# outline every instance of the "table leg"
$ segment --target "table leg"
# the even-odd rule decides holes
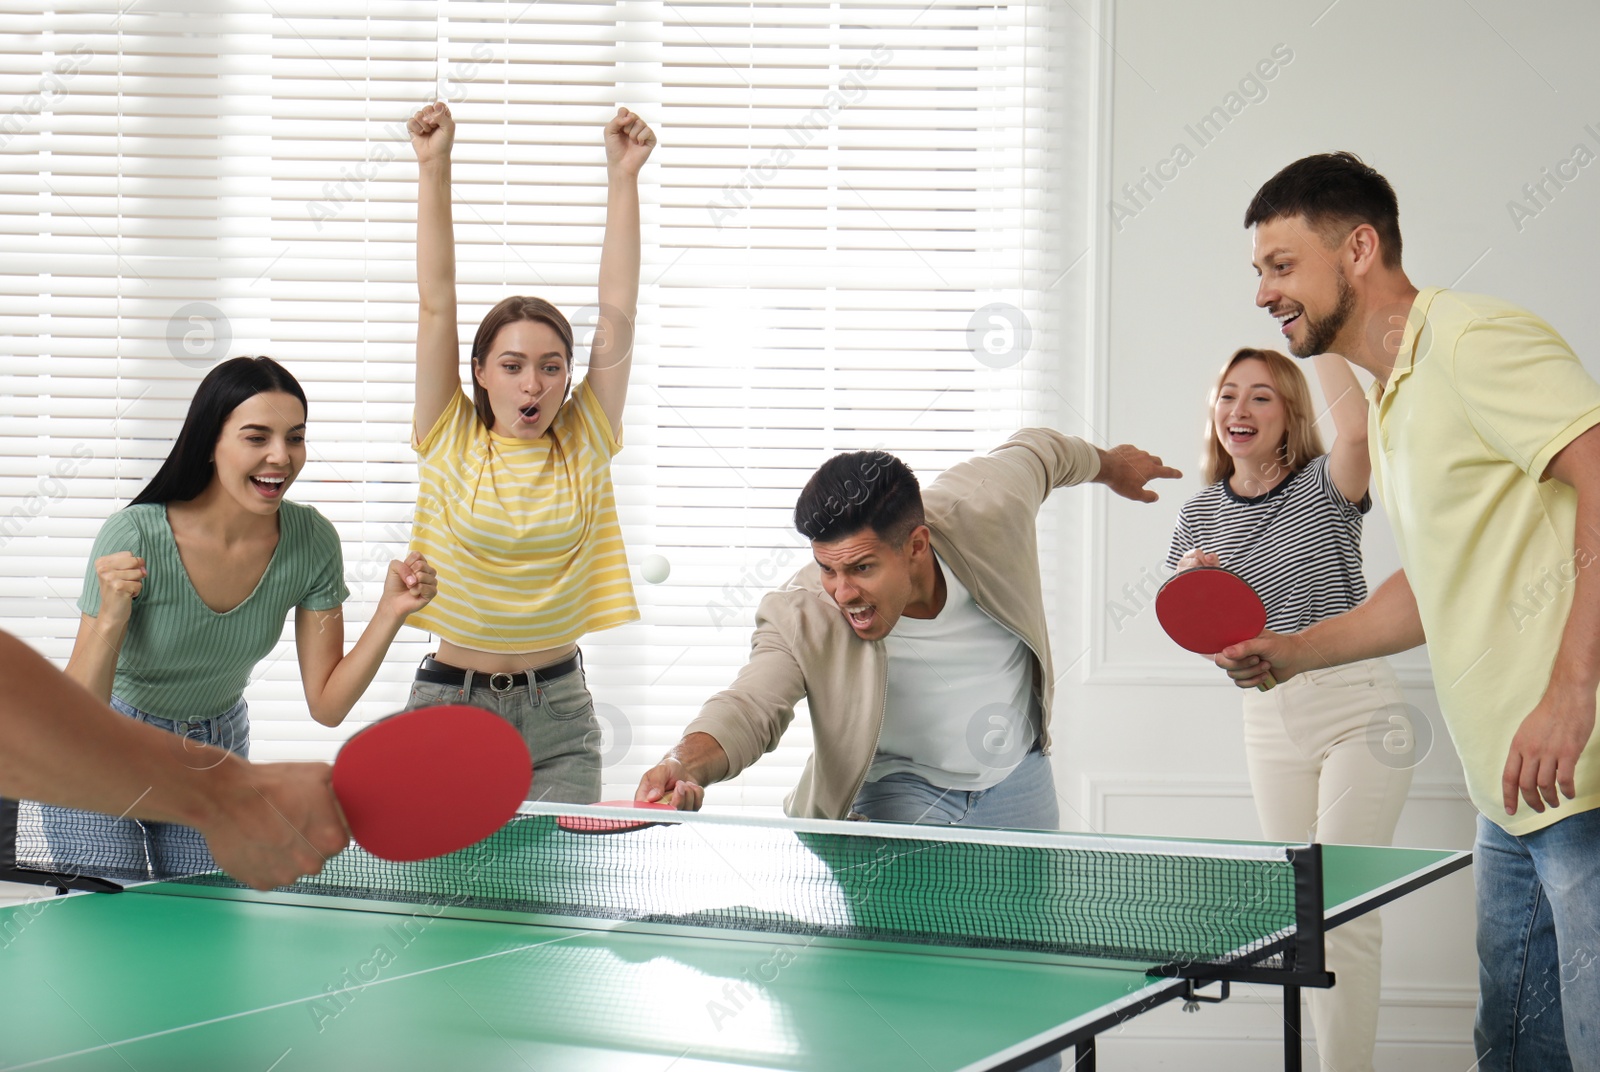
[[[1285,1072],[1302,1072],[1301,1008],[1300,987],[1293,985],[1284,985],[1285,1050],[1284,1063]]]
[[[1096,1066],[1095,1047],[1095,1038],[1092,1036],[1076,1044],[1073,1066],[1073,1072],[1094,1072]]]

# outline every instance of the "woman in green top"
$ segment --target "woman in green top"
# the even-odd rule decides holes
[[[369,627],[347,654],[341,603],[347,598],[339,536],[320,512],[283,498],[305,463],[306,398],[294,376],[268,357],[238,358],[217,365],[200,383],[172,453],[130,505],[108,518],[97,536],[79,602],[82,618],[66,674],[126,716],[247,756],[250,732],[242,693],[256,664],[279,642],[288,610],[294,608],[297,653],[310,713],[322,725],[337,726],[365,691],[405,617],[429,603],[437,589],[433,570],[418,553],[391,563],[378,606]],[[93,874],[130,879],[207,867],[209,860],[199,836],[190,829],[47,807],[44,828],[57,864]]]

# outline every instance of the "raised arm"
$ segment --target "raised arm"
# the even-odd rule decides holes
[[[313,718],[325,726],[338,726],[368,688],[407,615],[427,605],[437,592],[437,574],[420,553],[412,551],[404,561],[391,560],[385,582],[385,589],[370,622],[350,652],[345,652],[342,606],[323,611],[296,609],[295,640],[305,695]]]
[[[415,437],[419,440],[428,434],[460,387],[460,352],[457,328],[454,243],[451,198],[451,152],[455,126],[447,105],[439,101],[418,111],[408,122],[408,129],[419,164],[416,270],[419,296],[414,414]]]
[[[631,369],[641,256],[638,175],[657,142],[648,124],[625,108],[620,108],[604,130],[608,183],[607,213],[601,258],[598,296],[600,315],[591,349],[587,379],[609,421],[613,434],[619,436]]]
[[[1367,494],[1371,476],[1370,457],[1368,453],[1368,403],[1347,360],[1336,354],[1322,354],[1312,358],[1336,433],[1330,452],[1329,473],[1340,493],[1351,503],[1359,503]]]

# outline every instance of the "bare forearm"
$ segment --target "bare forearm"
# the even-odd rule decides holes
[[[0,740],[0,794],[108,813],[195,825],[207,822],[218,789],[239,781],[243,766],[220,751],[199,753],[183,738],[119,716],[18,639],[0,633]]]
[[[120,650],[126,636],[128,624],[127,619],[113,620],[103,615],[93,620],[92,632],[85,636],[81,634],[80,642],[75,645],[65,669],[66,675],[82,687],[93,697],[106,704],[111,696]]]
[[[454,250],[450,159],[446,158],[422,164],[419,169],[417,241],[417,277],[420,306],[426,312],[454,315],[456,296],[456,279]]]
[[[1415,599],[1403,571],[1396,571],[1364,602],[1350,611],[1312,626],[1299,635],[1311,658],[1311,664],[1302,669],[1317,669],[1395,654],[1423,644],[1425,639]]]
[[[371,684],[405,618],[380,605],[374,616],[350,650],[335,664],[321,687],[315,690],[309,679],[306,684],[308,706],[315,721],[330,727],[340,725]]]
[[[695,732],[684,737],[670,750],[665,759],[675,760],[682,765],[691,779],[702,785],[710,785],[727,777],[729,769],[728,756],[715,737],[703,732]]]
[[[608,305],[620,311],[631,320],[636,312],[641,261],[640,208],[637,177],[613,173],[609,176],[606,222],[600,265],[599,296],[603,307]]]
[[[1593,695],[1600,684],[1600,580],[1595,577],[1600,562],[1600,491],[1579,490],[1574,565],[1576,576],[1573,602],[1552,669],[1551,687],[1567,687]]]

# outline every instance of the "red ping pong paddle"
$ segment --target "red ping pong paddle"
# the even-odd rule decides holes
[[[658,824],[646,818],[634,820],[596,818],[580,815],[561,815],[556,822],[561,829],[576,833],[599,834],[633,831]],[[632,800],[602,801],[596,807],[631,808],[646,810],[676,810],[669,804],[658,802],[648,802]]]
[[[415,861],[453,852],[480,841],[506,824],[526,797],[533,776],[530,754],[519,732],[502,718],[485,709],[460,705],[437,705],[399,713],[373,723],[348,739],[337,754],[332,773],[333,787],[354,839],[373,856],[392,861]]]
[[[1163,583],[1157,594],[1155,604],[1158,619],[1169,636],[1182,647],[1196,653],[1213,655],[1230,646],[1258,636],[1265,629],[1266,613],[1259,595],[1241,578],[1227,569],[1203,566],[1181,571]],[[1258,688],[1264,691],[1276,686],[1270,672]]]

